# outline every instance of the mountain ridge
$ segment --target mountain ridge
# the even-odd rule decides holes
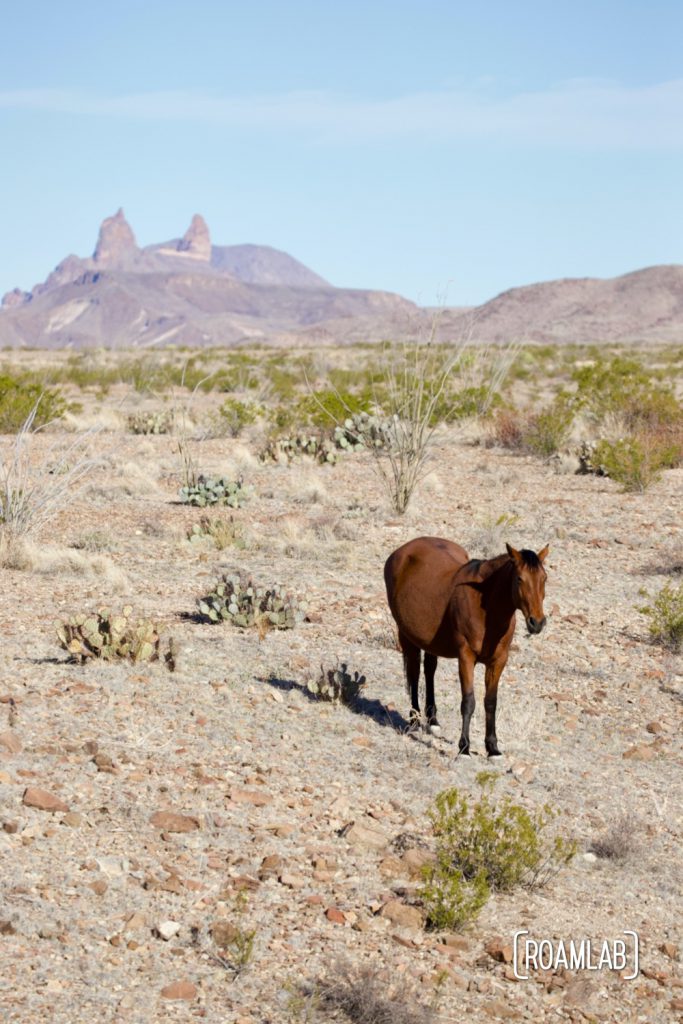
[[[146,347],[169,344],[194,346],[260,343],[275,345],[312,344],[322,345],[429,336],[435,313],[393,293],[366,289],[337,288],[287,253],[268,246],[250,244],[214,246],[207,223],[196,213],[183,236],[140,248],[121,208],[101,223],[93,255],[85,258],[70,255],[28,293],[17,288],[3,296],[0,312],[0,345],[7,347]],[[437,340],[482,342],[671,343],[683,340],[683,265],[646,267],[611,279],[569,278],[510,288],[477,307],[443,309],[437,317]]]

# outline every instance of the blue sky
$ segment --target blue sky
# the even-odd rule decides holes
[[[284,249],[338,286],[386,288],[425,304],[477,304],[511,286],[568,276],[613,276],[651,264],[683,262],[683,10],[680,1],[529,0],[328,2],[120,0],[114,5],[36,0],[5,11],[0,39],[0,294],[15,286],[29,289],[69,253],[91,254],[100,221],[122,205],[141,246],[181,235],[196,211],[206,217],[215,244],[261,243]]]

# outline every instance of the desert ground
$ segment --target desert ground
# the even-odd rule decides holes
[[[18,551],[6,552],[0,611],[2,639],[0,698],[0,796],[1,804],[0,1015],[5,1022],[69,1024],[202,1020],[232,1024],[275,1024],[354,1020],[371,1024],[478,1021],[664,1022],[683,1019],[681,896],[683,666],[680,656],[652,642],[641,606],[681,566],[683,469],[668,470],[645,493],[625,494],[610,478],[574,474],[572,464],[488,447],[480,423],[438,427],[427,472],[404,516],[395,514],[369,452],[340,455],[335,465],[258,461],[261,426],[249,425],[237,438],[190,434],[192,454],[201,473],[243,479],[254,491],[243,508],[207,510],[233,523],[240,542],[221,549],[186,536],[204,511],[179,502],[182,471],[176,434],[133,435],[125,427],[129,413],[160,406],[160,397],[121,384],[102,395],[86,389],[69,421],[33,435],[31,457],[38,463],[88,429],[96,463],[66,504]],[[504,551],[505,543],[536,550],[549,543],[545,631],[530,638],[521,619],[499,690],[498,733],[503,759],[489,762],[484,751],[483,676],[478,674],[471,757],[457,756],[461,703],[455,663],[441,662],[436,676],[442,737],[407,732],[409,704],[382,575],[384,560],[399,545],[420,534],[448,537],[479,558]],[[493,895],[478,917],[457,934],[426,929],[419,899],[419,867],[435,844],[428,812],[437,793],[453,786],[475,799],[482,769],[496,772],[495,790],[533,811],[549,804],[559,812],[552,827],[578,843],[576,857],[544,887]],[[160,624],[178,643],[178,663],[72,662],[57,641],[55,623],[73,614],[126,606]],[[243,629],[198,620],[197,601],[222,574],[238,571],[263,584],[279,583],[306,604],[307,619],[290,630]],[[609,941],[632,929],[640,940],[640,973],[634,981],[615,971],[531,970],[528,980],[516,980],[507,949],[520,929],[539,939]],[[342,661],[367,679],[354,708],[318,700],[306,685]],[[334,978],[381,990],[395,1015],[351,1016],[324,996]],[[622,856],[598,856],[591,848],[604,835],[620,835]],[[198,392],[192,414],[196,423],[218,399]],[[24,369],[44,358],[31,352],[10,357]],[[57,799],[30,799],[35,788]]]

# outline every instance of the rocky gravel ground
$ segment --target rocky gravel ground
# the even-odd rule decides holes
[[[683,1019],[681,813],[683,670],[680,659],[649,642],[641,589],[656,592],[680,550],[683,471],[671,471],[645,495],[625,495],[609,480],[560,472],[549,463],[485,448],[474,435],[439,434],[429,475],[404,518],[393,515],[369,455],[348,455],[333,466],[260,464],[249,440],[211,440],[195,445],[200,470],[242,476],[255,490],[249,505],[231,512],[244,544],[221,550],[185,539],[201,512],[178,503],[179,466],[170,437],[133,437],[122,432],[98,437],[104,460],[81,493],[38,538],[24,566],[2,570],[0,707],[0,1017],[7,1022],[151,1022],[195,1019],[240,1024],[347,1020],[314,997],[344,964],[369,971],[406,1009],[432,1006],[434,1021],[478,1020],[656,1022]],[[382,581],[382,564],[394,547],[419,534],[447,536],[478,556],[503,551],[505,541],[537,550],[549,542],[546,631],[530,639],[520,627],[500,688],[498,736],[505,758],[490,765],[483,754],[483,683],[479,678],[471,758],[456,757],[460,700],[454,663],[440,663],[436,687],[444,738],[405,734],[408,701]],[[546,888],[493,897],[475,922],[457,936],[425,931],[417,895],[420,866],[434,845],[427,811],[436,794],[451,785],[478,794],[477,772],[490,767],[499,775],[495,790],[534,810],[549,802],[561,813],[555,825],[578,842],[579,854]],[[54,621],[71,613],[125,604],[161,622],[181,647],[176,672],[157,664],[71,664],[56,642]],[[196,601],[223,572],[240,570],[265,584],[279,582],[308,602],[309,620],[288,632],[246,630],[196,621]],[[518,929],[540,939],[613,939],[629,928],[640,935],[640,974],[630,982],[616,971],[532,970],[527,981],[514,978],[510,946]],[[368,679],[355,710],[318,701],[305,684],[341,659]],[[622,860],[590,852],[598,837],[621,827]]]

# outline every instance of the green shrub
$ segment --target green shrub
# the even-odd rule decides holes
[[[560,392],[549,406],[537,413],[533,413],[529,418],[523,431],[523,447],[535,454],[545,457],[549,457],[559,450],[566,442],[569,436],[574,418],[574,409],[572,401],[564,392]]]
[[[609,415],[621,418],[629,431],[678,422],[683,418],[683,411],[671,388],[659,380],[661,374],[646,370],[638,360],[631,357],[617,356],[609,361],[599,358],[590,364],[576,369],[572,375],[577,387],[576,402],[599,422]]]
[[[45,387],[32,373],[16,376],[3,372],[0,376],[0,434],[17,433],[37,405],[31,429],[35,429],[61,417],[68,406],[57,389]]]
[[[216,518],[212,519],[207,516],[202,516],[199,523],[194,524],[187,532],[188,541],[195,543],[209,539],[219,551],[231,547],[242,549],[246,547],[246,543],[241,525],[236,524],[232,516],[228,519]]]
[[[234,398],[227,398],[218,409],[213,418],[215,431],[222,435],[226,434],[232,437],[238,437],[245,427],[254,423],[258,416],[258,408],[252,403],[246,403]]]
[[[603,439],[596,444],[594,454],[594,462],[604,468],[604,473],[622,485],[626,492],[643,492],[660,477],[662,469],[671,466],[677,457],[677,446],[655,433],[641,433],[612,441]]]
[[[507,408],[500,408],[490,425],[494,442],[508,449],[528,452],[544,457],[549,457],[559,450],[567,441],[574,420],[575,406],[571,398],[562,390],[549,405],[537,412]]]
[[[454,788],[442,792],[436,797],[434,809],[429,814],[436,839],[436,861],[426,866],[422,894],[430,926],[439,929],[460,927],[480,911],[492,891],[508,892],[520,885],[532,887],[546,884],[555,873],[574,856],[576,845],[557,836],[550,841],[543,833],[556,813],[547,805],[533,814],[506,795],[495,803],[490,794],[495,775],[485,772],[477,776],[483,790],[480,800],[470,803],[466,795]]]
[[[649,630],[652,637],[658,642],[675,650],[679,649],[683,644],[683,582],[677,585],[667,582],[659,592],[650,605],[638,609],[650,619]]]

